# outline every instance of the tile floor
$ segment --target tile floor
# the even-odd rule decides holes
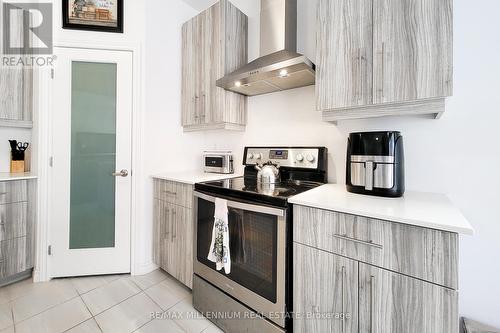
[[[146,333],[167,332],[206,333],[223,332],[202,316],[192,307],[191,291],[160,269],[149,274],[141,276],[118,275],[60,279],[45,283],[33,284],[30,279],[0,289],[0,333],[23,333],[27,332],[44,333],[52,333],[69,332],[74,333],[115,332],[120,333],[135,332]]]

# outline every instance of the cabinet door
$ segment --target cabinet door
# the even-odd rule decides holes
[[[294,321],[294,331],[308,333],[338,332],[345,333],[358,332],[358,263],[354,261],[306,246],[294,243],[294,260],[293,301],[295,317]]]
[[[193,225],[193,217],[192,210],[184,207],[174,206],[172,212],[173,216],[172,235],[173,258],[171,258],[171,267],[172,275],[181,282],[190,288],[192,288],[193,263],[193,234],[194,230]]]
[[[0,65],[0,118],[14,120],[31,120],[32,92],[32,69],[22,66],[4,66]],[[27,12],[19,10],[11,12],[11,22],[9,31],[11,39],[11,45],[22,45],[23,41],[23,15]],[[3,34],[3,27],[0,27],[0,33]],[[1,49],[0,53],[4,53]]]
[[[373,0],[374,11],[374,97],[375,103],[394,103],[450,96],[452,92],[452,0]]]
[[[172,275],[174,275],[173,265],[173,261],[175,257],[172,234],[174,225],[173,220],[173,210],[175,206],[159,200],[155,200],[155,232],[154,259],[156,264]]]
[[[360,263],[359,268],[359,333],[454,333],[458,332],[458,296],[456,291],[396,273]]]
[[[199,35],[200,27],[198,23],[200,17],[196,17],[185,23],[182,28],[182,125],[185,126],[194,125],[199,123],[198,111],[198,99],[200,87],[200,74],[199,72],[201,64],[200,46],[199,43],[201,39]]]
[[[363,105],[372,104],[372,1],[352,0],[319,0],[317,16],[317,33],[316,86],[317,110],[326,110],[338,108],[345,108]]]

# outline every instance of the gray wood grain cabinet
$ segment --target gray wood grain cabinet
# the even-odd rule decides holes
[[[192,287],[193,269],[193,251],[194,245],[193,240],[194,236],[193,189],[192,185],[157,179],[154,182],[154,234],[153,257],[156,264],[171,275],[191,289]]]
[[[317,109],[323,111],[323,119],[327,121],[395,115],[416,114],[431,114],[440,115],[444,110],[445,98],[452,95],[453,66],[452,59],[452,0],[319,0],[317,16],[317,76],[316,83]]]
[[[358,328],[357,314],[358,310],[358,265],[356,261],[295,243],[293,248],[294,254],[294,312],[298,314],[310,314],[322,318],[318,320],[298,319],[294,321],[294,331],[301,332],[357,332]]]
[[[27,66],[20,65],[16,66],[6,66],[0,63],[0,126],[26,127],[28,128],[32,127],[33,93],[33,69]],[[24,11],[13,11],[11,18],[10,33],[12,45],[20,45],[23,40],[23,33],[22,24]],[[0,36],[3,36],[3,27],[0,27]],[[0,53],[2,55],[5,47],[3,44]],[[3,7],[0,11],[0,18],[2,14]]]
[[[36,184],[34,180],[19,180],[17,181],[8,181],[0,182],[0,286],[12,283],[30,275],[34,264],[34,250],[36,203]]]
[[[299,332],[331,332],[394,333],[409,333],[426,332],[455,333],[458,329],[458,236],[453,233],[417,227],[302,206],[294,206],[293,236],[294,244],[294,264],[293,297],[294,313],[301,315],[294,320],[294,331]],[[345,314],[345,318],[304,316],[315,312],[324,313]]]
[[[247,49],[248,17],[226,0],[222,0],[184,24],[182,30],[182,125],[185,131],[194,131],[214,129],[245,130],[247,118],[247,97],[223,89],[216,86],[216,80],[233,71],[247,63],[248,53]]]

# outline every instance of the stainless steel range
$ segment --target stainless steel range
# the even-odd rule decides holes
[[[292,291],[291,285],[292,277],[292,208],[288,201],[290,197],[321,185],[327,182],[327,149],[323,147],[297,147],[293,148],[271,147],[246,147],[244,155],[245,172],[243,177],[219,181],[194,184],[197,208],[193,293],[193,305],[217,325],[227,332],[284,332],[291,331]],[[223,270],[217,272],[215,264],[207,259],[211,244],[216,198],[226,199],[228,204],[228,217],[231,260],[231,273],[226,275]]]

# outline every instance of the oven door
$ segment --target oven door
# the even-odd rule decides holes
[[[224,269],[217,271],[215,264],[207,259],[211,244],[215,207],[215,197],[195,192],[197,211],[194,271],[198,275],[255,311],[262,314],[281,326],[285,327],[285,318],[279,314],[286,312],[285,296],[286,284],[285,270],[286,258],[286,209],[275,208],[232,201],[228,201],[228,209],[230,244],[231,268],[231,274],[225,274]]]

